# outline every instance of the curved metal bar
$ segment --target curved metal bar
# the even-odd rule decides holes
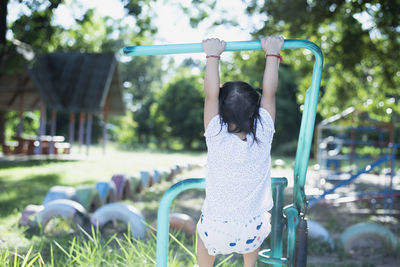
[[[191,179],[186,179],[179,182],[170,187],[164,194],[162,198],[158,209],[157,222],[157,234],[156,257],[156,267],[166,267],[167,265],[168,256],[169,214],[170,207],[171,203],[175,198],[179,194],[183,191],[190,189],[205,189],[205,178],[189,178]]]
[[[307,40],[299,39],[288,39],[284,41],[283,49],[293,49],[302,48],[307,49],[313,53],[315,57],[315,62],[310,87],[307,91],[305,101],[305,108],[303,112],[297,149],[294,171],[294,189],[293,200],[298,210],[305,214],[306,210],[306,197],[304,191],[304,187],[312,140],[319,90],[321,80],[323,61],[323,56],[319,47],[314,43]],[[147,46],[129,46],[123,48],[123,54],[129,56],[157,55],[191,53],[199,53],[203,52],[202,43],[189,43],[187,44],[149,45]],[[241,41],[227,42],[225,50],[226,51],[262,50],[260,40],[253,40],[251,41]]]
[[[190,53],[200,53],[204,52],[203,48],[201,43],[189,43],[185,44],[178,44],[156,45],[134,46],[127,46],[122,49],[122,53],[126,56],[134,56],[157,55],[177,54]],[[261,43],[259,40],[253,40],[251,41],[238,41],[226,42],[225,51],[234,51],[257,50],[262,50]],[[314,50],[316,46],[319,49],[315,44],[307,40],[299,39],[288,39],[284,41],[283,49],[305,48],[310,50]]]

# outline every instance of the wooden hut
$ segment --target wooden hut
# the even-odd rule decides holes
[[[40,109],[41,113],[40,127],[35,148],[35,154],[43,153],[45,144],[47,144],[48,153],[53,154],[57,140],[51,137],[55,137],[57,111],[70,112],[69,138],[68,143],[72,145],[74,141],[74,128],[76,114],[79,114],[79,130],[78,139],[81,148],[84,137],[84,126],[86,120],[86,145],[88,154],[91,141],[92,115],[103,115],[103,148],[105,149],[107,134],[106,126],[108,115],[124,115],[124,107],[121,83],[119,75],[117,62],[114,53],[104,53],[56,52],[51,54],[37,55],[27,68],[27,74],[21,79],[11,79],[16,83],[23,81],[24,86],[8,86],[8,90],[0,88],[0,99],[0,110],[19,110],[21,114],[25,110]],[[51,126],[50,135],[46,135],[45,131],[46,119],[46,108],[51,109]]]

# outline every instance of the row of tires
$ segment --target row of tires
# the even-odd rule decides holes
[[[171,181],[175,175],[180,173],[185,169],[191,169],[197,166],[189,164],[185,166],[177,165],[172,168],[149,171],[142,171],[134,175],[127,175],[121,174],[113,175],[111,181],[99,182],[92,186],[83,186],[76,188],[68,186],[55,186],[50,189],[44,198],[42,205],[28,205],[23,211],[19,224],[33,228],[40,228],[44,229],[50,220],[55,217],[62,217],[72,222],[77,225],[86,226],[92,225],[102,227],[110,221],[121,221],[128,224],[133,235],[139,238],[143,238],[146,231],[145,219],[140,212],[134,206],[117,202],[123,200],[132,199],[134,195],[138,194],[145,188],[150,187],[154,184],[164,180]],[[187,214],[171,214],[171,227],[177,226],[189,234],[195,222]]]

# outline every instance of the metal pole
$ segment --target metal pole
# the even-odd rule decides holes
[[[157,217],[157,233],[156,256],[156,267],[167,267],[168,259],[169,227],[169,213],[170,205],[177,195],[183,191],[190,189],[204,189],[205,185],[205,179],[194,178],[183,180],[175,184],[166,191],[162,197],[159,205]]]
[[[91,142],[91,138],[92,122],[92,113],[88,112],[87,116],[87,120],[86,137],[86,151],[87,157],[89,154],[89,150]]]

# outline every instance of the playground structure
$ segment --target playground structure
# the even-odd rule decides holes
[[[91,225],[102,229],[107,223],[112,222],[120,221],[127,225],[135,238],[144,238],[146,234],[147,228],[145,224],[145,219],[139,210],[132,205],[120,202],[124,200],[131,200],[136,195],[141,193],[144,188],[149,188],[154,184],[163,181],[172,181],[173,177],[186,169],[190,170],[199,165],[191,164],[185,165],[176,165],[171,168],[163,168],[150,171],[141,171],[133,175],[119,174],[113,175],[111,181],[97,182],[95,186],[88,185],[75,188],[70,186],[53,186],[47,193],[43,200],[42,205],[28,205],[23,211],[19,224],[35,230],[39,228],[44,231],[48,223],[55,217],[61,217],[85,229],[89,229]],[[195,222],[190,216],[180,213],[175,213],[170,216],[171,225],[171,229],[181,230],[190,236],[194,234],[195,230]]]
[[[372,120],[366,112],[361,113],[356,111],[355,107],[351,107],[336,115],[322,121],[318,124],[316,134],[316,154],[320,180],[320,185],[326,188],[323,193],[310,199],[309,208],[321,201],[327,199],[342,203],[348,201],[355,201],[363,199],[372,199],[383,198],[383,206],[385,214],[392,215],[393,211],[394,196],[399,195],[400,192],[393,189],[393,179],[396,174],[395,169],[396,152],[400,145],[394,144],[394,135],[393,124],[389,123]],[[354,182],[363,175],[369,173],[374,173],[378,175],[374,178],[376,186],[383,186],[384,190],[340,195],[338,194],[332,195],[344,187]],[[327,182],[334,183],[334,187],[329,187]]]
[[[11,111],[17,111],[19,115],[19,122],[16,134],[11,141],[0,140],[3,155],[42,155],[69,154],[74,143],[76,118],[78,112],[78,140],[80,153],[84,143],[86,143],[86,154],[88,154],[91,143],[93,116],[100,115],[103,120],[103,151],[105,151],[107,136],[107,123],[109,115],[124,115],[124,105],[117,61],[114,53],[104,53],[56,52],[53,53],[35,56],[35,60],[30,63],[21,73],[10,75],[3,75],[0,79],[0,112]],[[27,136],[23,134],[24,111],[40,110],[40,123],[37,136]],[[63,136],[56,136],[56,130],[57,112],[68,112],[69,118],[68,140]],[[46,118],[50,116],[50,131],[46,131]],[[51,114],[48,116],[48,108]]]
[[[305,218],[307,207],[306,198],[304,187],[313,133],[323,62],[323,57],[320,48],[312,42],[305,40],[288,40],[284,42],[283,49],[293,49],[302,48],[307,49],[315,55],[315,61],[310,88],[306,92],[305,100],[294,169],[294,182],[293,203],[283,208],[284,189],[287,185],[287,178],[272,178],[272,185],[274,205],[271,222],[271,249],[260,251],[258,260],[277,266],[306,266],[307,250],[307,222]],[[189,189],[205,189],[205,179],[186,179],[172,186],[163,196],[158,210],[157,241],[156,261],[158,267],[167,267],[168,247],[169,211],[171,203],[178,194]],[[203,52],[201,43],[189,44],[159,45],[148,46],[125,47],[122,52],[128,56],[156,55],[186,53],[196,53]],[[241,41],[239,42],[227,42],[225,51],[262,50],[260,41]],[[286,258],[283,258],[283,225],[287,225],[288,233]]]

